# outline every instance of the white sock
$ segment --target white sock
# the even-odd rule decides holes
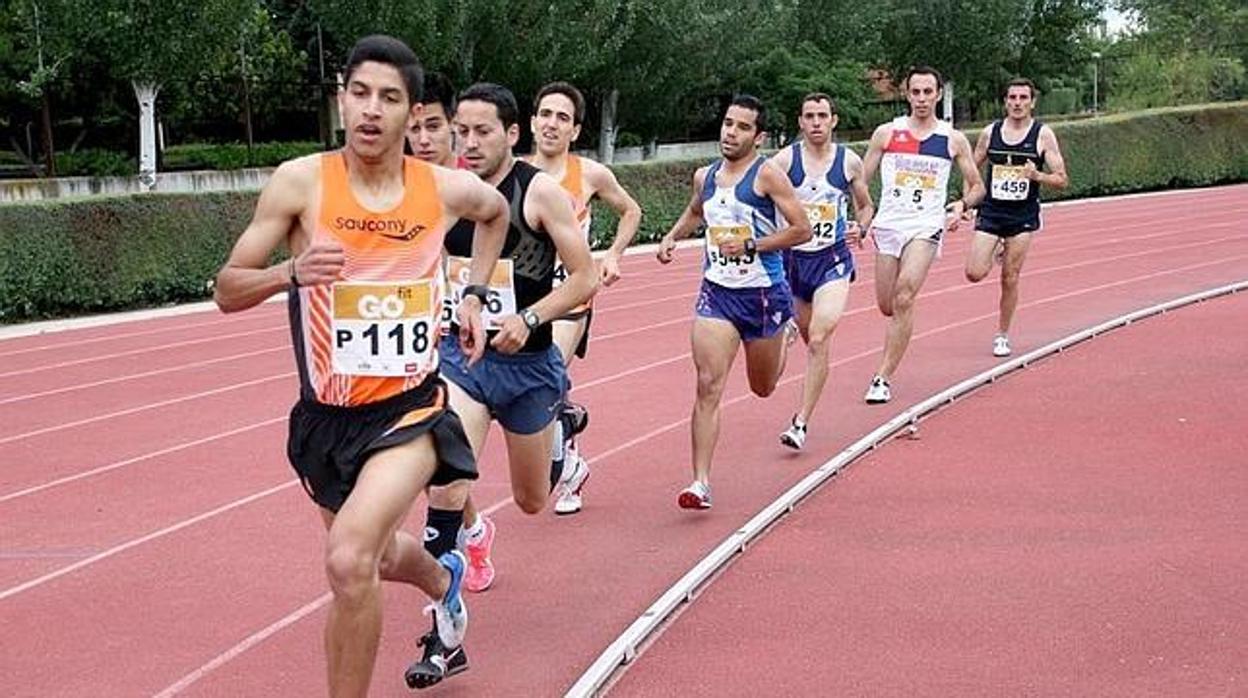
[[[551,452],[551,461],[559,461],[564,459],[564,435],[561,420],[557,417],[554,422]]]
[[[483,518],[478,514],[475,522],[471,525],[466,525],[462,527],[462,532],[466,541],[475,543],[479,541],[485,532],[485,528]]]

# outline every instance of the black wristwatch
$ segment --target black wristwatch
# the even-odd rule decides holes
[[[519,313],[525,325],[531,333],[535,329],[542,323],[537,313],[530,308],[526,308]]]
[[[478,298],[484,308],[486,304],[489,291],[488,286],[481,284],[471,284],[464,287],[462,297],[474,296]]]
[[[749,255],[752,255],[756,253],[757,247],[756,241],[752,238],[748,238],[743,241],[743,245],[745,253]]]

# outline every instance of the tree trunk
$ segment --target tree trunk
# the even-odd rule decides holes
[[[943,108],[943,118],[953,126],[954,120],[954,82],[951,80],[946,82],[944,89]]]
[[[144,190],[149,191],[154,187],[156,179],[156,156],[155,107],[155,101],[161,85],[155,83],[134,81],[132,85],[139,103],[140,111],[140,135],[139,176]]]
[[[616,123],[618,99],[619,94],[617,89],[612,89],[603,96],[601,103],[601,125],[599,143],[599,160],[604,164],[611,164],[614,158],[616,131]]]
[[[50,99],[46,86],[41,97],[42,109],[42,138],[44,146],[45,160],[45,176],[50,178],[56,176],[55,157]]]

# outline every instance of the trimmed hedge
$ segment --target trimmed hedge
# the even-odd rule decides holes
[[[249,220],[256,198],[255,191],[188,195],[152,194],[0,206],[0,321],[11,322],[205,299],[209,294],[207,283],[224,261],[234,241]]]
[[[165,170],[231,170],[255,167],[274,167],[287,160],[322,151],[323,147],[320,142],[271,142],[273,143],[255,143],[249,154],[246,144],[235,143],[221,144],[186,144],[167,147],[164,151],[162,165]]]
[[[0,322],[11,322],[205,299],[209,296],[208,284],[251,216],[257,192],[224,193],[131,195],[0,205]],[[1045,199],[1074,198],[1159,189],[1200,186],[1248,180],[1248,102],[1156,110],[1053,125],[1067,161],[1072,186],[1064,192],[1045,191]],[[676,220],[690,196],[690,174],[704,159],[616,166],[620,181],[646,210],[637,242],[654,241]],[[605,246],[614,234],[615,216],[606,206],[595,206],[593,237],[596,248]],[[851,144],[862,153],[864,143]]]

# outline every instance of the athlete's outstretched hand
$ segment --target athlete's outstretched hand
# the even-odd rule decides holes
[[[618,255],[608,252],[601,260],[599,264],[599,270],[601,283],[605,286],[610,286],[621,278],[621,274]]]
[[[529,329],[519,314],[511,314],[499,320],[499,329],[489,344],[501,353],[512,354],[520,350],[528,339],[529,335]]]
[[[345,253],[341,245],[333,242],[315,242],[294,258],[293,267],[294,274],[300,285],[307,286],[321,285],[331,283],[338,279],[342,268],[345,262]]]
[[[475,364],[484,354],[486,345],[484,323],[481,316],[481,306],[479,300],[476,296],[466,295],[456,309],[456,321],[459,327],[459,340],[461,348],[468,359],[468,366]]]
[[[949,233],[957,232],[959,225],[962,220],[969,220],[968,214],[969,210],[965,206],[961,200],[953,202],[947,210],[946,225],[946,231]]]
[[[676,246],[676,241],[669,236],[664,236],[661,240],[656,255],[659,262],[663,264],[667,264],[671,262],[673,258],[672,253]]]

